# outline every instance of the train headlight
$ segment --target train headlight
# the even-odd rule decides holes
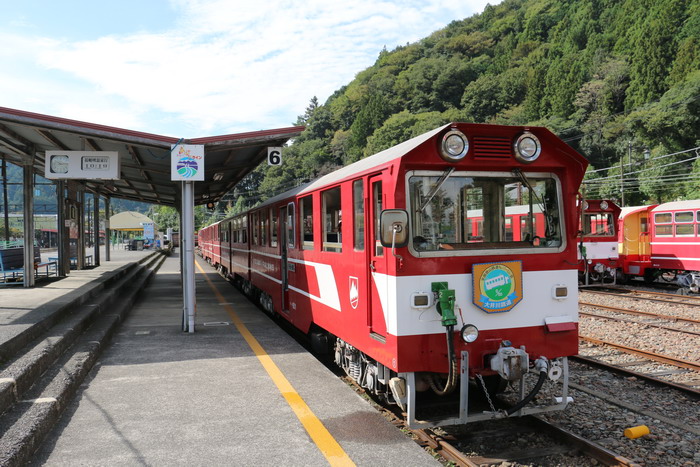
[[[476,326],[471,324],[467,324],[462,327],[460,332],[460,336],[465,343],[472,343],[477,340],[479,332]]]
[[[521,162],[526,163],[530,163],[536,160],[539,156],[541,152],[541,146],[539,140],[533,133],[525,132],[517,139],[514,145],[516,159]]]
[[[607,200],[606,202],[605,200],[601,202],[600,205],[601,210],[607,210],[609,206]]]
[[[463,159],[466,155],[469,149],[469,142],[466,136],[461,132],[457,130],[452,130],[443,135],[440,151],[441,157],[448,162],[457,162]]]

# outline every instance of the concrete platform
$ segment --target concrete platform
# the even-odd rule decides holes
[[[196,332],[192,334],[181,333],[182,306],[178,255],[166,259],[142,299],[119,330],[74,401],[69,404],[59,424],[43,443],[32,464],[57,465],[319,465],[439,465],[437,461],[393,426],[203,262],[198,266]]]
[[[20,284],[0,288],[0,359],[4,359],[14,348],[25,344],[34,337],[32,330],[43,321],[50,321],[54,315],[63,311],[66,306],[75,306],[76,300],[94,293],[99,293],[100,285],[128,265],[145,259],[148,255],[153,255],[154,251],[130,251],[116,250],[111,252],[111,260],[106,262],[103,258],[99,267],[82,270],[72,270],[67,277],[38,281],[35,287],[25,288]],[[25,339],[21,336],[29,334]],[[12,345],[15,340],[17,345]]]

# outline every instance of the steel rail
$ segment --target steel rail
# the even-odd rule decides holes
[[[609,346],[623,351],[627,353],[643,356],[644,357],[661,363],[665,363],[670,365],[695,371],[700,371],[700,364],[695,362],[680,359],[676,359],[672,357],[638,349],[621,345],[591,337],[579,335],[579,339],[596,344]]]
[[[608,371],[611,371],[628,376],[633,376],[637,378],[642,379],[651,383],[672,388],[678,390],[695,397],[696,398],[700,397],[700,390],[690,386],[659,378],[655,376],[628,369],[614,364],[608,363],[586,356],[577,355],[569,358],[578,361],[601,368]]]
[[[681,317],[678,316],[661,314],[629,309],[597,304],[579,301],[579,305],[587,306],[605,309],[622,313],[647,316],[654,317],[662,319],[667,319],[675,321],[682,321],[691,323],[696,324],[700,324],[700,320],[696,319]]]
[[[628,298],[636,300],[643,300],[654,301],[664,303],[668,303],[684,305],[695,307],[700,307],[700,302],[696,303],[676,300],[669,300],[661,298],[657,298],[649,297],[651,298],[633,297],[627,296],[627,297],[623,294],[612,292],[607,292],[596,290],[586,289],[585,292],[602,295],[612,295],[618,297]],[[627,291],[629,289],[619,289],[638,294],[643,294],[648,292]],[[672,295],[675,297],[688,297],[686,296],[678,296]],[[696,298],[690,297],[694,300]]]
[[[527,416],[533,423],[539,427],[550,431],[558,438],[562,439],[566,442],[576,446],[582,452],[586,455],[597,460],[605,465],[610,466],[639,467],[638,464],[603,447],[574,433],[563,428],[548,422],[538,416]]]
[[[639,324],[643,326],[647,326],[674,332],[678,332],[687,334],[696,335],[700,336],[700,332],[675,328],[658,324],[650,323],[646,323],[638,321],[631,320],[608,316],[583,311],[579,311],[579,315],[602,319],[610,320],[622,323],[626,323]]]

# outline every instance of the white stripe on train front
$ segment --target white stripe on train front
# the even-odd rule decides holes
[[[473,287],[471,274],[464,274],[398,277],[376,273],[372,275],[377,288],[387,325],[387,332],[392,335],[401,336],[445,333],[441,323],[441,318],[434,305],[429,308],[419,309],[411,307],[411,297],[413,293],[431,293],[431,282],[447,282],[449,288],[455,290],[456,303],[455,312],[458,322],[456,329],[468,323],[476,325],[481,330],[543,326],[546,318],[556,317],[561,322],[578,322],[578,282],[576,270],[555,271],[541,271],[523,272],[523,300],[508,312],[488,313],[477,307],[472,301]],[[565,286],[568,290],[568,297],[561,299],[554,298],[554,290],[556,286]]]

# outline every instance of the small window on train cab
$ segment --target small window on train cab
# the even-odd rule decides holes
[[[365,245],[365,219],[364,196],[364,191],[363,180],[357,180],[353,182],[353,207],[354,215],[353,222],[354,244],[354,249],[357,251],[364,251]]]
[[[313,205],[312,196],[310,195],[300,200],[300,218],[302,242],[302,249],[311,250],[314,248],[313,241]]]
[[[342,252],[342,230],[341,193],[340,187],[336,187],[322,192],[323,227],[322,225],[323,235],[323,251],[338,252]]]
[[[658,213],[654,215],[654,223],[657,224],[667,224],[671,223],[673,219],[672,214],[673,213]]]
[[[691,211],[687,211],[689,212],[677,212],[674,214],[676,223],[692,223],[694,219],[693,212]]]

